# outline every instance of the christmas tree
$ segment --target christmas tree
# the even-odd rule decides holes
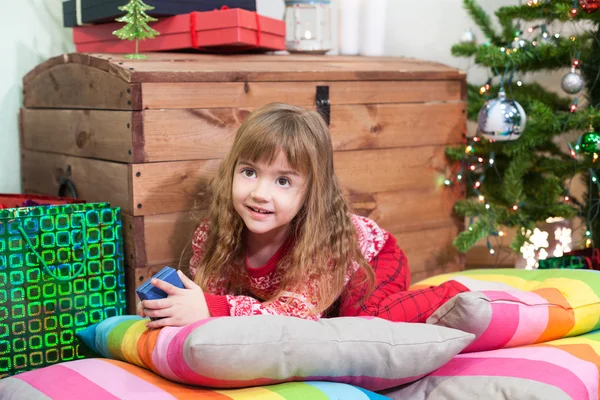
[[[475,64],[489,69],[489,79],[480,85],[468,85],[468,116],[478,123],[478,135],[467,138],[466,145],[447,149],[447,156],[461,164],[459,173],[447,179],[446,184],[466,184],[467,198],[458,202],[455,207],[456,212],[468,220],[467,229],[458,235],[453,244],[459,251],[465,252],[481,240],[486,240],[492,252],[491,239],[502,234],[505,227],[515,228],[517,235],[509,246],[517,253],[528,240],[537,223],[558,217],[566,218],[581,217],[585,229],[586,247],[600,246],[599,153],[600,136],[593,127],[600,125],[600,113],[597,108],[600,102],[600,12],[600,0],[531,0],[526,3],[498,9],[495,14],[501,29],[494,28],[490,16],[473,0],[463,0],[465,9],[486,37],[478,43],[471,32],[467,32],[461,41],[452,47],[452,55],[460,57],[473,57]],[[525,83],[521,80],[528,72],[557,70],[561,68],[570,68],[561,81],[561,86],[565,93],[559,95],[547,90],[537,83]],[[587,191],[579,200],[570,194],[570,187],[574,178],[584,180]],[[560,34],[566,25],[576,33]]]
[[[139,54],[139,40],[151,39],[160,34],[148,25],[148,22],[157,21],[157,19],[149,16],[146,12],[154,9],[154,7],[147,5],[141,0],[131,0],[127,5],[119,7],[119,10],[128,12],[125,16],[115,19],[119,22],[124,22],[127,24],[122,28],[112,33],[123,40],[135,40],[136,44],[135,50],[135,54],[126,55],[126,58],[135,59],[147,59],[145,55]]]

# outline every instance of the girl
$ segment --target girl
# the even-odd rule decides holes
[[[424,322],[431,313],[451,297],[467,289],[455,281],[420,291],[406,292],[409,282],[409,271],[405,257],[392,236],[369,219],[352,214],[334,172],[333,150],[328,128],[319,114],[286,104],[274,103],[262,107],[249,115],[238,130],[230,153],[225,157],[211,186],[212,196],[208,220],[203,221],[196,231],[192,242],[194,253],[189,266],[194,282],[178,271],[185,289],[179,289],[165,282],[155,280],[151,283],[169,294],[165,299],[144,301],[142,305],[146,316],[160,318],[148,323],[149,328],[186,325],[207,317],[275,314],[314,319],[324,316],[375,316],[395,321]]]

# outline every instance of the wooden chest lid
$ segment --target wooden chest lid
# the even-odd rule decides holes
[[[157,82],[231,82],[254,81],[359,81],[382,80],[461,80],[465,78],[464,72],[438,63],[406,58],[388,57],[317,56],[311,55],[214,55],[175,53],[151,53],[148,60],[129,60],[120,55],[71,53],[53,58],[41,64],[25,76],[24,85],[32,84],[41,73],[68,64],[74,64],[108,73],[130,83]]]
[[[442,64],[411,59],[390,57],[382,58],[294,55],[211,55],[176,53],[150,53],[147,60],[129,60],[120,55],[72,53],[53,58],[41,64],[24,77],[24,107],[30,108],[132,110],[176,108],[251,107],[273,101],[281,101],[303,106],[314,104],[315,86],[326,85],[331,87],[331,104],[366,104],[388,102],[461,100],[464,96],[466,77],[465,73]]]

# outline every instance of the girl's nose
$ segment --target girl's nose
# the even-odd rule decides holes
[[[270,194],[269,184],[266,180],[258,179],[251,193],[252,198],[256,201],[265,202],[269,200]]]

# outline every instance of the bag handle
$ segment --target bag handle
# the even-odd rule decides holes
[[[36,251],[27,234],[21,225],[18,226],[17,229],[21,234],[24,239],[31,250],[41,263],[48,274],[57,280],[62,281],[69,281],[75,279],[81,275],[84,271],[85,265],[87,261],[87,255],[88,251],[85,216],[81,220],[82,239],[83,247],[83,258],[81,266],[72,276],[66,277],[62,277],[58,276],[55,272],[51,270],[39,253]]]

